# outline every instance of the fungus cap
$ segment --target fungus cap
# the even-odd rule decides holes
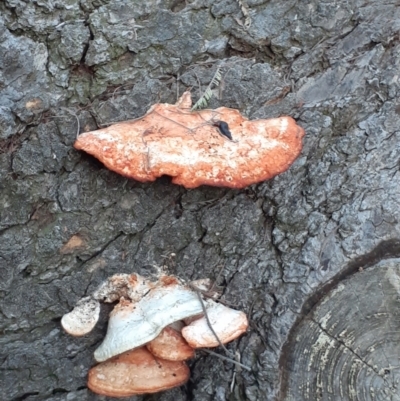
[[[248,326],[248,321],[245,313],[231,309],[219,303],[212,302],[208,304],[207,311],[208,318],[214,330],[223,345],[224,344],[235,339],[245,332]],[[210,329],[206,318],[203,317],[194,321],[182,329],[182,335],[191,347],[195,348],[210,347],[215,347],[220,344],[213,333]]]
[[[222,107],[215,110],[203,110],[192,112],[187,108],[191,103],[189,92],[185,92],[175,105],[167,104],[154,104],[142,118],[112,125],[106,128],[81,134],[74,144],[75,148],[82,150],[96,157],[108,168],[122,175],[143,182],[152,181],[163,175],[173,176],[172,182],[190,188],[206,185],[240,188],[269,179],[287,170],[300,153],[304,131],[292,118],[287,116],[271,119],[250,121],[241,115],[238,110]],[[218,124],[222,122],[227,123],[234,140],[232,141],[222,135]]]
[[[131,299],[133,301],[139,301],[144,294],[149,291],[149,289],[154,287],[153,283],[138,274],[115,274],[107,279],[104,283],[101,284],[93,294],[93,298],[103,302],[107,302],[109,303],[117,301],[122,297]]]
[[[99,318],[100,309],[100,305],[98,301],[90,297],[85,297],[79,301],[74,309],[70,312],[64,315],[61,320],[61,324],[64,330],[69,334],[75,336],[82,336],[88,333],[93,329],[97,322]]]
[[[181,361],[189,359],[194,357],[195,353],[193,348],[189,346],[185,339],[183,337],[181,333],[170,326],[165,327],[157,337],[146,345],[147,349],[154,355],[159,358],[166,360]]]
[[[135,303],[129,301],[121,298],[120,302],[111,313],[106,336],[103,342],[96,350],[94,354],[96,360],[100,362],[133,348],[139,347],[149,342],[158,336],[163,328],[174,322],[198,314],[203,310],[197,294],[186,287],[172,280],[172,276],[170,282],[165,278],[160,279],[159,285],[152,289],[139,301]]]
[[[124,353],[98,365],[90,369],[88,377],[88,385],[89,389],[98,394],[105,395],[111,397],[126,397],[137,394],[153,393],[173,388],[182,385],[189,379],[190,371],[185,362],[175,361],[168,361],[157,358],[148,351],[144,346]]]

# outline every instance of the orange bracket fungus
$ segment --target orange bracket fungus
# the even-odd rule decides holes
[[[157,337],[146,345],[147,349],[155,356],[166,360],[180,361],[189,359],[194,357],[195,353],[193,348],[186,342],[181,333],[181,329],[183,328],[183,323],[179,322],[174,322],[176,324],[165,327]],[[178,327],[173,327],[177,325],[178,323]]]
[[[69,334],[75,336],[82,336],[86,334],[92,330],[96,324],[98,320],[100,311],[100,303],[94,299],[90,297],[85,297],[79,301],[74,309],[70,313],[66,314],[62,317],[61,323],[65,331]]]
[[[212,303],[207,310],[208,319],[211,324],[214,331],[218,335],[218,340],[211,330],[205,317],[195,320],[182,329],[182,336],[192,348],[213,347],[217,347],[220,343],[224,344],[229,342],[238,337],[247,330],[248,322],[245,313],[231,309],[219,303]]]
[[[88,387],[96,393],[114,397],[123,397],[145,393],[153,393],[182,385],[189,379],[189,370],[184,361],[194,356],[195,348],[214,347],[236,339],[247,330],[248,322],[245,314],[222,305],[211,299],[200,299],[202,288],[207,289],[210,282],[206,279],[199,280],[187,285],[174,276],[161,276],[155,283],[136,274],[116,274],[108,279],[90,296],[83,298],[72,311],[63,316],[61,323],[67,333],[77,336],[86,334],[92,330],[98,319],[101,302],[119,302],[111,313],[106,336],[103,342],[95,351],[95,359],[100,363],[89,371]]]
[[[89,371],[88,380],[88,386],[93,392],[104,395],[114,397],[125,397],[137,394],[149,393],[153,393],[169,389],[183,384],[189,379],[190,373],[189,369],[184,362],[163,360],[156,357],[149,352],[144,346],[124,353],[94,367]]]
[[[159,335],[163,328],[175,322],[202,312],[202,307],[196,294],[192,291],[180,285],[172,285],[157,287],[151,290],[138,302],[132,302],[122,298],[111,313],[106,336],[103,342],[96,350],[94,354],[95,358],[99,363],[123,352],[143,345],[154,339]]]
[[[154,104],[142,118],[112,125],[106,128],[81,134],[74,144],[75,148],[82,150],[96,157],[108,168],[124,176],[143,182],[152,181],[163,175],[172,176],[172,182],[190,188],[206,185],[236,188],[240,188],[269,179],[287,170],[300,153],[304,131],[291,117],[285,116],[277,118],[250,121],[241,115],[238,110],[223,107],[213,110],[191,111],[191,92],[185,92],[175,105],[167,104]]]

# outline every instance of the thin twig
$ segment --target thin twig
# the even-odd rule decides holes
[[[153,110],[153,112],[166,119],[174,123],[183,127],[191,132],[192,132],[193,129],[198,129],[196,128],[190,128],[174,120],[159,113],[155,110]]]
[[[192,289],[196,292],[202,307],[205,318],[206,318],[207,324],[212,332],[217,341],[227,354],[232,357],[232,355],[222,343],[220,339],[216,333],[209,319],[207,311],[200,293],[199,289],[193,285],[190,285]]]
[[[193,289],[199,292],[205,297],[211,299],[215,302],[220,303],[223,305],[230,307],[237,308],[237,305],[230,303],[220,299],[216,299],[214,298],[216,291],[211,292],[210,290],[206,291],[207,290],[203,290],[190,283],[191,284],[189,286]]]
[[[200,115],[201,119],[202,117],[204,121],[207,121],[203,124],[201,124],[192,128],[190,128],[168,117],[163,115],[155,110],[153,110],[153,112],[166,119],[186,129],[192,134],[194,134],[196,130],[204,126],[207,126],[211,124],[211,122],[206,120]],[[182,114],[181,110],[180,110],[176,113]],[[192,112],[188,112],[191,114],[192,114]]]
[[[110,121],[103,123],[98,123],[98,126],[101,127],[109,126],[113,124],[125,123],[129,123],[143,119],[148,115],[146,114],[142,116],[134,119],[114,121]]]
[[[233,391],[234,387],[237,373],[240,373],[240,366],[235,366],[235,368],[232,376],[232,380],[230,388],[231,394]],[[236,361],[240,363],[240,355],[239,351],[235,351]]]
[[[251,372],[251,368],[241,363],[234,360],[235,359],[228,358],[207,349],[201,349],[201,350],[219,358],[230,362],[239,366]]]
[[[176,81],[176,101],[178,101],[179,97],[179,85],[180,75],[178,71]]]
[[[225,268],[226,262],[221,266],[221,267],[217,276],[209,290],[209,291],[213,291],[216,284],[221,275],[224,268]]]
[[[223,300],[219,299],[213,299],[215,302],[220,303],[225,306],[234,308],[238,308],[238,305],[231,303],[229,303]],[[207,296],[207,293],[206,293],[203,295]]]
[[[199,78],[199,77],[195,71],[194,70],[194,74],[196,77],[199,88],[199,92],[200,98],[203,96],[201,84],[201,82]]]
[[[121,88],[124,86],[122,85],[117,87],[116,86],[115,91],[114,89],[111,99],[112,97],[112,101],[114,101],[114,97],[116,92]]]

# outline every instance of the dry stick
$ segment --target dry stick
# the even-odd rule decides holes
[[[199,114],[199,115],[206,123],[200,125],[196,127],[190,128],[168,117],[163,115],[155,110],[152,111],[161,117],[166,119],[186,129],[190,132],[192,133],[199,128],[206,125],[209,125],[211,122],[204,119],[201,113],[209,110],[214,113],[219,114],[221,113],[217,111],[209,109],[202,109],[204,110],[193,111],[189,111],[188,115],[189,114]],[[146,117],[148,115],[144,115],[135,119],[131,119],[126,121],[114,121],[108,122],[104,124],[99,124],[100,126],[104,126],[109,125],[114,123],[127,122],[131,122],[135,121],[140,120]],[[62,109],[64,109],[75,116],[77,118],[78,124],[78,131],[77,136],[78,136],[80,128],[78,117],[68,109],[62,107]],[[184,112],[184,110],[178,112],[181,114],[185,113]]]
[[[218,274],[211,287],[209,290],[209,291],[213,291],[214,288],[217,282],[221,275],[224,268],[225,268],[226,262],[221,266],[221,267]]]
[[[231,362],[251,372],[251,368],[241,363],[230,358],[225,357],[221,355],[207,349],[202,349],[202,351],[206,352],[221,359]]]
[[[191,113],[198,113],[199,117],[205,121],[205,123],[191,129],[191,131],[196,130],[201,127],[203,126],[214,125],[217,120],[215,120],[214,112],[216,114],[221,114],[221,113],[215,110],[210,109],[205,109],[203,110],[191,110]],[[206,111],[210,111],[212,115],[211,120],[207,120],[202,116],[201,112]],[[228,140],[232,142],[236,143],[239,141],[235,140],[232,140],[228,138],[224,135],[223,136],[218,128],[217,130],[219,134],[224,140]]]
[[[233,356],[222,343],[218,336],[214,330],[212,325],[210,321],[202,298],[201,299],[201,294],[199,289],[195,286],[193,284],[189,284],[190,287],[196,292],[202,307],[203,312],[207,322],[207,324],[215,337],[219,344],[229,356],[233,357]],[[252,371],[250,370],[252,369],[231,358],[228,358],[221,355],[213,352],[206,349],[201,349],[204,351],[209,353],[210,354],[220,358],[224,360],[226,360],[234,364],[242,367],[248,371]],[[221,268],[220,273],[222,269],[225,265]]]
[[[170,118],[163,115],[155,110],[152,111],[161,117],[166,119],[186,129],[191,133],[193,134],[193,130],[196,130],[201,127],[201,125],[198,127],[190,128]],[[148,148],[147,162],[149,162],[149,150]],[[145,133],[143,133],[142,136],[142,141],[145,143],[143,139],[143,137]],[[146,116],[144,116],[137,119],[135,120],[138,120],[145,117]],[[144,145],[147,146],[147,143]]]
[[[182,127],[186,129],[191,133],[193,134],[196,130],[203,126],[209,125],[210,123],[211,122],[207,122],[204,124],[200,124],[200,125],[196,127],[190,128],[172,119],[163,115],[155,110],[153,110],[153,112],[162,117]],[[190,114],[196,113],[194,112],[190,112]],[[200,117],[204,119],[200,114]]]
[[[179,72],[178,72],[176,80],[176,86],[177,84],[176,91],[176,98],[178,102],[179,96],[179,82],[180,76]]]
[[[207,120],[203,118],[201,114],[206,112],[217,113],[215,114],[220,114],[222,113],[214,109],[209,109],[193,110],[182,108],[177,109],[179,110],[170,110],[171,113],[185,114],[188,115],[196,115],[198,114],[204,121],[208,121]]]
[[[122,88],[132,85],[132,83],[126,83],[128,84],[124,84],[117,87],[115,89],[113,92],[112,96],[112,100],[114,100],[115,95],[120,88]],[[124,90],[120,92],[118,92],[118,94],[123,93],[127,93],[128,88],[127,90],[126,88],[126,90]]]
[[[202,308],[204,314],[208,325],[214,336],[220,345],[228,355],[232,356],[230,352],[227,349],[222,343],[218,336],[214,330],[208,316],[204,303],[201,297],[201,294],[198,288],[192,285],[190,285],[191,287],[196,293],[198,297],[201,304]]]
[[[219,344],[229,356],[234,357],[227,349],[222,343],[218,336],[214,330],[210,321],[203,301],[201,297],[200,291],[194,286],[191,286],[196,292],[199,298],[208,326],[217,340]],[[204,349],[203,350],[207,352],[208,352],[213,355],[221,358],[222,359],[226,360],[243,367],[244,368],[249,371],[252,369],[231,358],[228,358],[220,355],[211,351]]]
[[[233,373],[232,378],[232,380],[230,388],[231,394],[233,391],[234,387],[236,378],[236,374],[239,373],[240,373],[240,368],[236,368],[238,367],[236,366]],[[236,361],[240,363],[240,354],[237,350],[235,353],[236,359]]]
[[[194,74],[196,77],[199,88],[200,99],[203,96],[201,84],[200,80],[197,74],[196,73],[195,71]]]
[[[197,110],[199,111],[194,110],[193,113],[197,112],[199,113],[199,117],[205,121],[206,123],[203,125],[213,124],[218,116],[215,116],[214,113],[217,114],[221,114],[221,113],[215,110],[209,109],[205,110],[208,111],[210,110],[211,114],[211,118],[210,120],[206,120],[201,114],[200,112],[205,111],[203,110]]]
[[[98,126],[102,127],[107,126],[109,126],[113,124],[133,122],[136,121],[143,119],[148,115],[146,114],[142,116],[134,119],[124,120],[115,121],[111,121],[101,124],[102,123],[98,123]]]
[[[196,292],[201,304],[201,308],[203,309],[204,315],[207,321],[207,324],[217,340],[219,344],[227,354],[231,357],[233,357],[233,356],[222,343],[217,334],[214,330],[211,323],[207,313],[207,311],[202,298],[200,292],[197,287],[196,288],[193,284],[192,287]],[[240,363],[231,358],[228,358],[224,356],[217,354],[214,352],[207,350],[210,354],[217,355],[223,359],[227,359],[226,360],[244,367],[246,369],[251,372],[251,369],[247,366],[243,365]]]
[[[201,290],[202,289],[198,289],[201,294],[207,298],[209,298],[213,300],[215,302],[219,303],[228,307],[237,308],[238,306],[234,304],[230,303],[227,302],[220,299],[214,299],[214,293]]]
[[[174,123],[183,127],[191,132],[192,132],[193,128],[190,128],[174,120],[159,113],[155,110],[153,110],[153,112],[162,117]]]

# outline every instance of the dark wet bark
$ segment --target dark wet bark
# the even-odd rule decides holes
[[[90,335],[76,340],[62,332],[59,318],[107,277],[118,272],[152,273],[155,266],[164,266],[184,279],[216,278],[222,268],[219,284],[224,287],[224,299],[247,312],[252,323],[247,335],[229,346],[253,372],[238,371],[230,364],[200,352],[191,363],[192,378],[186,387],[153,396],[130,398],[148,400],[351,400],[396,399],[399,375],[397,305],[400,288],[399,254],[400,64],[400,9],[398,1],[248,1],[248,18],[237,1],[46,0],[31,2],[7,0],[0,3],[0,396],[5,400],[105,400],[86,390],[86,373],[93,364],[93,351],[104,336],[109,309],[103,308],[101,321]],[[195,100],[208,84],[220,64],[224,77],[209,105],[238,108],[251,119],[291,114],[306,130],[303,153],[287,172],[272,180],[239,191],[206,187],[190,190],[172,185],[167,178],[146,185],[115,175],[92,158],[73,150],[79,120],[81,133],[114,121],[140,117],[153,102],[172,102],[190,86]]]

